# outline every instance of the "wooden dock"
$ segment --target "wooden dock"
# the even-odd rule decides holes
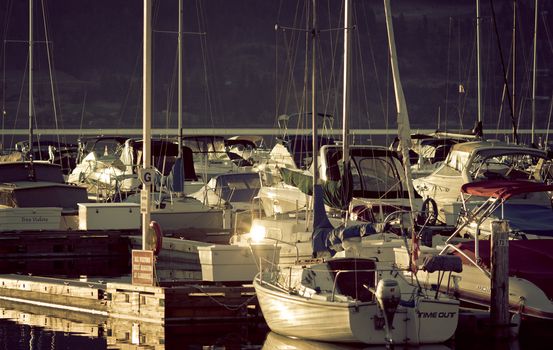
[[[261,317],[253,285],[233,283],[222,284],[202,281],[192,281],[164,282],[157,286],[138,286],[120,281],[104,281],[72,280],[23,275],[0,275],[0,300],[15,302],[61,310],[106,316],[117,319],[125,319],[164,325],[181,322],[202,321],[244,320]]]
[[[93,322],[86,322],[92,333],[101,332],[95,325],[98,318],[106,321],[112,332],[107,337],[110,342],[119,343],[138,334],[142,338],[139,342],[160,345],[166,340],[166,326],[177,327],[202,323],[217,323],[226,322],[231,324],[262,320],[254,289],[250,281],[234,282],[217,282],[203,281],[197,247],[210,244],[171,238],[164,238],[162,252],[156,259],[154,280],[158,281],[152,286],[140,286],[131,284],[131,250],[140,243],[141,236],[136,236],[136,232],[122,230],[98,231],[76,231],[6,232],[0,239],[0,305],[18,305],[27,308],[44,310],[41,314],[50,315],[79,314]],[[101,275],[120,276],[112,278],[106,277],[88,277]],[[28,322],[42,322],[39,316]],[[63,278],[54,278],[45,276],[63,276]],[[4,311],[6,317],[10,317],[9,312]]]

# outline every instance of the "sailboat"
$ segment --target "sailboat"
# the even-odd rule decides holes
[[[29,144],[28,161],[0,162],[0,178],[2,182],[0,186],[0,231],[28,231],[70,229],[78,228],[78,222],[74,218],[78,211],[78,203],[87,202],[87,193],[85,188],[65,184],[61,167],[58,165],[45,162],[38,162],[33,159],[33,113],[34,109],[33,90],[33,22],[32,18],[33,8],[33,0],[29,0],[29,33],[28,88]]]
[[[35,274],[75,276],[77,272],[84,273],[110,270],[116,272],[128,267],[128,241],[121,237],[134,233],[139,226],[139,210],[138,205],[125,204],[105,205],[94,207],[95,203],[89,203],[86,188],[65,183],[61,165],[34,159],[32,126],[34,122],[33,109],[33,77],[32,52],[33,40],[32,19],[30,15],[29,62],[29,122],[31,126],[29,136],[29,159],[25,161],[0,162],[0,235],[2,239],[3,261],[0,268],[4,272],[16,272]],[[30,14],[34,0],[29,0]],[[16,262],[17,270],[13,269]]]
[[[326,216],[322,202],[322,191],[315,174],[313,181],[313,221],[310,229],[306,230],[311,236],[312,259],[269,270],[263,270],[255,278],[253,283],[264,318],[272,331],[287,336],[319,341],[374,344],[414,344],[443,342],[452,336],[457,326],[459,304],[457,300],[427,296],[415,285],[409,284],[392,264],[382,263],[377,258],[347,257],[329,257],[325,253],[332,253],[336,246],[328,243],[344,244],[347,239],[359,239],[371,230],[371,224],[335,229]],[[345,32],[350,28],[350,3],[346,0],[345,13]],[[313,5],[313,27],[316,27],[316,1]],[[283,238],[279,243],[294,244],[293,240]],[[345,37],[345,47],[349,43]],[[314,145],[314,153],[318,148]]]

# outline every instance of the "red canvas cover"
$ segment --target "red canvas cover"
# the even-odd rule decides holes
[[[525,193],[534,192],[553,191],[553,185],[545,185],[547,184],[518,180],[485,180],[476,182],[463,184],[461,188],[462,193],[480,196],[498,198],[506,200],[515,195]]]

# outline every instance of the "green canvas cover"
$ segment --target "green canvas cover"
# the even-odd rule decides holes
[[[348,176],[344,177],[343,174],[341,179],[337,181],[329,180],[322,182],[323,196],[325,204],[333,208],[344,210],[348,208],[352,195],[351,176],[348,170]],[[305,194],[312,195],[313,189],[313,177],[312,175],[286,168],[280,168],[279,170],[284,182],[289,185],[296,187]]]

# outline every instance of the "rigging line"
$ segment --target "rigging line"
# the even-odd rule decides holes
[[[280,64],[279,59],[279,37],[277,27],[278,29],[278,24],[275,24],[275,32],[274,30],[275,38],[274,36],[275,42],[275,81],[274,86],[275,92],[274,90],[275,96],[275,113],[273,123],[274,126],[278,126],[278,120],[280,100],[283,93],[279,93],[279,81],[278,79],[280,75],[278,69]],[[277,12],[276,23],[279,23],[283,5],[283,0],[280,0]],[[272,137],[271,139],[272,143],[274,141]],[[286,60],[282,63],[285,64]],[[286,38],[286,35],[283,36]],[[286,53],[286,49],[284,52]]]
[[[7,115],[6,108],[5,100],[6,90],[6,77],[5,60],[6,44],[4,40],[3,45],[3,49],[2,72],[3,70],[2,77],[2,107],[0,113],[0,118],[2,118],[1,125],[2,131],[4,131],[5,127],[5,119]],[[5,147],[5,136],[3,132],[2,134],[0,146],[0,152],[3,152]]]
[[[519,85],[519,92],[516,96],[518,97],[518,105],[517,112],[517,127],[521,128],[520,127],[522,117],[525,106],[530,98],[529,94],[531,90],[532,79],[531,70],[532,72],[531,66],[532,62],[529,58],[526,47],[525,37],[519,33],[517,36],[517,47],[521,46],[523,50],[518,50],[519,55],[522,55],[523,67],[524,67],[522,81],[525,83]],[[520,9],[517,13],[517,23],[523,23],[520,12]],[[524,25],[518,25],[523,28],[527,26]],[[519,40],[522,43],[518,44]]]
[[[278,96],[279,98],[278,90],[278,86],[276,83],[277,78],[279,75],[279,69],[278,71],[279,63],[279,59],[278,61],[279,56],[278,35],[277,31],[275,29],[274,34],[274,48],[275,46],[274,55],[274,67],[275,75],[274,94],[274,99],[275,103],[274,107],[273,124],[273,128],[277,124],[278,112]],[[280,0],[277,10],[277,20],[280,16],[283,3],[283,0]],[[275,141],[271,136],[271,144]]]
[[[178,47],[178,42],[175,49],[175,54],[172,72],[171,79],[167,93],[166,110],[166,127],[168,131],[171,126],[171,111],[173,107],[178,76],[179,72],[178,71],[178,54],[179,56]],[[164,136],[167,138],[170,138],[168,133]]]
[[[287,32],[283,32],[283,43],[284,51],[283,49],[284,59],[282,63],[284,74],[277,74],[275,77],[275,86],[276,102],[275,106],[276,114],[275,122],[276,124],[279,113],[279,108],[284,98],[284,112],[286,112],[286,106],[288,105],[288,101],[290,97],[290,92],[295,90],[293,75],[293,59],[290,54],[291,50],[290,40],[288,38]],[[278,55],[279,36],[277,31],[275,31],[275,39],[277,47],[274,55]],[[279,79],[282,75],[282,84],[279,84]]]
[[[301,96],[295,93],[298,89],[294,73],[295,62],[299,60],[301,44],[307,45],[305,41],[307,34],[301,35],[301,33],[294,34],[292,31],[292,36],[295,40],[295,45],[293,60],[289,61],[289,68],[290,72],[289,77],[289,84],[293,89],[288,90],[293,93],[293,96],[288,95],[285,107],[287,109],[290,102],[290,98],[294,98],[296,105],[295,109],[301,114],[304,110],[304,103],[306,96],[305,90]],[[298,2],[293,24],[296,26],[301,23],[304,16],[308,18],[310,13],[307,9],[307,4],[300,8],[300,2]],[[307,50],[305,46],[304,49],[304,55],[307,55]],[[301,86],[304,90],[305,88],[305,83],[304,81]],[[306,74],[306,69],[304,65],[303,73]],[[308,28],[308,24],[304,25]],[[301,12],[298,10],[301,9]]]
[[[368,21],[364,21],[366,30],[370,57],[371,57],[372,65],[376,79],[376,84],[375,84],[380,102],[380,106],[382,109],[382,114],[384,117],[385,128],[389,130],[389,119],[387,118],[385,102],[383,97],[383,93],[381,87],[381,80],[378,67],[377,67],[370,28]],[[362,89],[365,105],[368,125],[371,129],[371,121],[369,112],[368,91],[365,76],[365,70],[362,62],[364,62],[361,41],[361,35],[360,33],[355,37],[357,38],[358,58],[359,61],[358,66],[360,67],[361,75],[360,84],[362,85]],[[370,17],[367,14],[366,2],[361,2],[363,18],[367,19],[369,18],[374,18],[374,14]],[[356,23],[359,23],[359,16],[356,7],[353,7],[353,12]],[[385,143],[388,144],[388,136],[386,135]]]
[[[6,41],[8,33],[9,23],[9,19],[11,18],[13,7],[13,2],[12,0],[8,0],[6,4],[6,11],[4,15],[4,21],[3,36],[2,34],[3,41]]]
[[[212,98],[210,93],[209,78],[207,68],[207,35],[205,35],[200,37],[200,41],[202,60],[203,65],[202,66],[204,75],[203,78],[206,85],[206,101],[209,112],[210,121],[212,126],[215,126],[213,107],[212,102]],[[201,1],[196,1],[196,16],[201,30],[202,25],[208,26],[203,17],[204,12]],[[204,21],[201,20],[204,19]]]
[[[517,102],[517,78],[516,74],[517,68],[517,44],[518,44],[516,36],[517,22],[517,0],[512,0],[513,8],[512,36],[511,38],[512,42],[512,53],[511,51],[512,59],[511,80],[512,86],[512,92],[511,90],[512,97],[511,101],[512,105],[512,109],[515,117],[517,121],[517,128],[520,127],[520,119],[516,112]]]
[[[212,46],[207,45],[207,37],[205,38],[206,56],[206,63],[211,72],[210,76],[211,78],[208,92],[213,101],[214,114],[222,116],[224,122],[226,114],[222,112],[226,110],[225,107],[224,109],[222,95],[214,78],[217,76],[221,76],[221,74],[217,74],[219,65],[214,64],[215,60],[214,56],[215,57]],[[208,23],[205,9],[202,7],[200,13],[203,25],[207,28],[207,23]],[[199,4],[202,4],[201,0]],[[204,31],[206,33],[204,36],[208,33]]]
[[[450,72],[451,52],[451,42],[453,22],[453,18],[449,16],[448,39],[447,58],[446,73],[446,77],[445,100],[445,110],[444,117],[445,129],[447,130],[448,109],[449,87]],[[440,129],[440,120],[438,120],[438,124],[437,128]]]
[[[553,53],[553,47],[552,40],[550,35],[548,23],[546,19],[546,17],[548,13],[542,11],[541,16],[545,31],[547,39],[548,46],[551,52]]]
[[[462,129],[462,114],[461,103],[465,100],[461,97],[466,95],[466,91],[463,85],[462,75],[461,68],[461,21],[457,21],[457,40],[458,44],[457,61],[458,87],[457,102],[457,112],[460,123]]]
[[[9,24],[9,20],[13,7],[13,1],[9,0],[6,5],[6,10],[4,18],[4,25],[2,37],[3,41],[2,58],[2,109],[0,112],[0,118],[2,118],[1,126],[3,132],[5,127],[5,120],[7,116],[6,107],[6,53],[7,39]],[[1,137],[0,151],[3,151],[5,148],[5,137],[4,132]]]
[[[134,75],[131,75],[131,78],[129,82],[129,88],[125,97],[124,104],[121,108],[121,113],[119,118],[118,127],[120,127],[123,119],[124,112],[126,108],[127,103],[130,98],[131,90],[135,84],[137,86],[137,97],[136,102],[133,122],[132,126],[138,126],[142,127],[140,123],[142,120],[141,110],[142,108],[142,94],[141,83],[139,86],[138,84],[140,81],[138,76],[142,76],[142,52],[140,49],[137,53],[135,62]],[[137,77],[136,84],[134,82],[134,77]]]
[[[322,109],[323,113],[327,115],[330,102],[331,93],[332,85],[336,86],[335,75],[335,69],[336,61],[335,57],[336,53],[337,45],[334,45],[334,41],[331,33],[329,33],[331,52],[334,53],[330,55],[331,61],[331,67],[329,76],[326,82],[323,73],[323,69],[317,70],[318,76],[317,81],[320,81],[321,87],[320,91],[322,103],[324,107]],[[317,42],[317,52],[316,50],[318,60],[317,67],[326,67],[323,53],[322,40],[318,40]],[[331,17],[329,5],[329,2],[327,2],[328,20],[329,26],[331,26]],[[326,123],[323,123],[323,134],[325,131]],[[317,32],[320,36],[322,31],[317,28]]]
[[[81,115],[79,129],[82,130],[83,130],[83,124],[84,120],[85,110],[87,95],[87,89],[85,89],[84,94],[83,100],[83,104],[81,110]],[[79,136],[83,136],[82,134]]]
[[[52,99],[52,107],[53,109],[55,126],[56,130],[60,129],[60,123],[58,119],[58,102],[56,98],[58,95],[59,91],[56,91],[55,86],[56,86],[55,81],[53,65],[53,60],[52,56],[53,54],[50,50],[48,26],[48,18],[44,2],[44,0],[42,0],[41,4],[43,20],[43,26],[46,44],[46,50],[50,83],[50,87]],[[57,137],[58,148],[58,152],[61,159],[61,143],[60,136],[58,133]],[[37,119],[35,115],[35,120]],[[63,163],[62,166],[63,169]]]
[[[464,82],[466,80],[464,97],[460,103],[459,110],[459,116],[460,128],[464,130],[464,123],[463,121],[465,114],[467,108],[468,92],[472,92],[470,76],[474,69],[475,60],[471,59],[465,60],[469,63],[465,67],[464,73],[461,73],[461,58],[460,54],[461,50],[461,43],[460,24],[459,26],[459,67],[460,77],[464,74]],[[475,57],[477,48],[476,31],[477,30],[475,25],[471,25],[472,31],[468,37],[473,38],[470,54],[469,52],[468,57]]]
[[[295,31],[290,31],[290,37],[286,35],[288,31],[282,30],[284,34],[283,39],[284,37],[285,58],[284,67],[287,67],[287,74],[283,74],[282,83],[280,89],[280,97],[277,101],[277,111],[282,102],[281,100],[284,95],[284,112],[286,113],[291,98],[295,99],[296,105],[296,111],[301,112],[303,109],[302,104],[305,98],[305,96],[300,97],[297,93],[296,81],[294,73],[295,61],[296,63],[299,53],[299,48],[302,42],[301,37],[302,33]],[[293,25],[297,26],[298,21],[302,19],[305,13],[305,7],[300,7],[300,2],[297,2],[293,21]],[[301,8],[304,11],[300,11]]]
[[[291,98],[294,97],[296,105],[296,110],[301,111],[301,102],[304,97],[303,97],[298,100],[298,95],[293,92],[297,91],[296,81],[294,73],[295,62],[297,61],[299,54],[299,48],[302,42],[300,33],[291,32],[290,44],[285,44],[286,52],[287,56],[288,76],[286,92],[285,111],[287,110]],[[294,20],[294,25],[302,18],[298,19],[298,14],[296,13]],[[283,83],[283,89],[285,89],[285,85]],[[304,14],[302,11],[301,18]],[[287,37],[285,34],[285,40]],[[290,93],[293,93],[291,97]]]
[[[488,109],[485,102],[490,96],[495,96],[493,95],[495,84],[493,84],[494,81],[494,71],[489,67],[495,66],[492,53],[492,45],[490,44],[492,41],[493,35],[492,31],[487,31],[488,35],[487,40],[488,45],[486,46],[485,51],[485,59],[487,63],[484,68],[481,68],[481,73],[485,75],[484,78],[484,82],[486,82],[481,89],[482,93],[481,95],[483,103],[481,111],[482,111],[482,116],[486,116],[488,110],[493,109],[490,105]],[[507,76],[506,74],[506,79],[508,79]],[[508,71],[508,68],[505,69]],[[490,81],[492,84],[489,84]]]
[[[504,60],[502,52],[498,29],[497,26],[493,0],[490,0],[490,4],[492,15],[492,21],[496,37],[496,41],[498,48],[500,56],[501,66],[503,73],[504,84],[508,85],[507,76]],[[517,133],[517,128],[515,116],[513,109],[511,98],[509,91],[509,87],[507,85],[507,94],[509,105],[513,130],[513,137],[516,144],[519,144],[519,141]]]
[[[304,63],[302,92],[301,101],[300,99],[301,106],[299,111],[300,113],[297,119],[296,129],[300,129],[300,125],[303,126],[304,116],[302,112],[309,110],[308,105],[307,97],[308,93],[307,91],[308,81],[309,61],[308,57],[310,52],[309,45],[310,36],[307,30],[304,35]],[[305,1],[306,5],[305,27],[310,29],[309,20],[311,13],[311,9],[309,5],[309,1]]]
[[[549,132],[550,128],[552,115],[553,111],[553,92],[551,95],[549,107],[549,113],[547,127],[547,131],[546,133],[544,146],[547,150],[548,146]]]
[[[323,73],[323,69],[316,70],[317,77],[316,81],[318,81],[320,85],[316,92],[321,97],[316,101],[323,101],[316,104],[323,105],[322,112],[327,115],[328,111],[329,96],[328,92],[330,89],[332,77],[334,70],[335,59],[332,59],[330,77],[325,81]],[[317,60],[316,67],[325,67],[324,62],[322,51],[322,46],[320,38],[320,34],[318,30],[317,31],[319,38],[316,42],[317,47],[316,52]],[[327,130],[323,130],[323,135],[324,133]],[[323,129],[325,125],[322,124]]]
[[[134,86],[134,75],[136,74],[140,66],[141,69],[141,60],[142,56],[141,53],[137,53],[133,70],[132,71],[128,83],[129,85],[126,93],[122,103],[119,109],[117,124],[117,127],[120,127],[123,120],[123,117],[131,96],[132,90]],[[136,126],[136,119],[134,124]]]
[[[501,101],[499,108],[499,112],[498,119],[496,126],[496,131],[495,138],[499,138],[500,130],[503,112],[503,107],[505,103],[506,91],[506,87],[504,83],[502,86],[502,93],[500,101]],[[511,66],[512,58],[512,54],[511,56],[513,46],[511,41],[511,45],[509,51],[509,57],[507,66],[507,70],[509,70]]]
[[[22,106],[23,92],[25,88],[25,84],[27,79],[28,70],[28,66],[29,54],[27,53],[26,61],[25,64],[23,72],[23,76],[21,80],[21,83],[19,91],[19,97],[16,109],[15,116],[12,129],[14,129],[17,127],[17,123],[18,119]],[[15,141],[15,134],[13,134],[10,141],[10,145],[13,145]]]

